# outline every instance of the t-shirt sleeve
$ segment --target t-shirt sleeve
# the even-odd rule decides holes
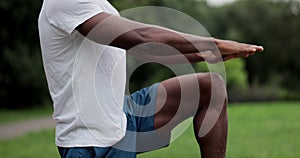
[[[68,34],[70,34],[74,31],[76,27],[83,23],[90,18],[102,12],[103,12],[103,10],[100,5],[99,3],[98,3],[94,0],[52,0],[46,5],[47,9],[46,11],[47,17],[51,25],[53,25],[58,28],[62,30]]]

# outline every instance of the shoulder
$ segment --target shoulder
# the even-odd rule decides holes
[[[57,14],[61,13],[68,14],[75,14],[79,16],[82,14],[83,14],[88,11],[94,10],[98,10],[102,4],[103,3],[104,5],[104,0],[49,0],[47,5],[46,8],[46,14],[50,15],[53,14]]]
[[[46,8],[45,12],[49,22],[53,25],[60,29],[64,30],[65,32],[70,33],[80,24],[89,18],[103,11],[104,10],[100,7],[99,2],[104,0],[45,0],[49,3],[46,3]]]
[[[80,4],[80,1],[85,1],[83,0],[51,0],[47,2],[46,7],[46,13],[49,14],[53,14],[63,11],[69,11],[73,9],[76,9],[76,6]]]

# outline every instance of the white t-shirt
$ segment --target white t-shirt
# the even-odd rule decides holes
[[[75,28],[83,22],[99,13],[104,12],[116,15],[119,15],[116,9],[106,0],[44,0],[43,6],[39,18],[39,30],[43,61],[49,89],[54,105],[54,110],[53,117],[56,122],[56,145],[63,147],[82,147],[87,146],[108,147],[118,142],[124,137],[126,130],[126,118],[123,109],[123,104],[126,76],[126,59],[125,51],[120,49],[95,43],[84,38]]]

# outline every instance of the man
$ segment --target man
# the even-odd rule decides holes
[[[205,60],[214,63],[220,61],[216,53],[220,51],[222,59],[227,60],[239,57],[247,57],[263,50],[260,46],[244,44],[232,41],[228,41],[190,35],[177,32],[156,26],[139,23],[119,17],[118,13],[110,3],[105,0],[44,0],[39,19],[39,30],[44,66],[50,92],[54,106],[53,118],[56,122],[56,141],[61,157],[71,158],[76,157],[134,158],[138,152],[144,152],[166,146],[169,142],[170,131],[179,123],[189,117],[193,116],[194,131],[203,158],[225,158],[227,133],[227,114],[226,109],[227,105],[225,83],[218,74],[192,74],[169,79],[143,89],[124,98],[125,80],[125,51],[147,60],[180,63],[182,59],[178,59],[178,55],[160,56],[151,55],[153,49],[149,47],[138,48],[142,44],[153,43],[166,45],[176,49],[190,62],[197,62]],[[216,96],[221,99],[221,106],[210,105],[210,99]],[[210,115],[209,110],[213,114],[218,113],[211,124],[206,122],[206,113]],[[195,93],[185,93],[182,89],[194,90],[196,86]],[[201,126],[206,126],[208,130],[201,134]],[[142,110],[138,110],[136,104],[144,106]],[[187,102],[180,106],[183,97]],[[96,81],[88,79],[90,74]],[[218,89],[212,93],[214,87]],[[97,63],[96,68],[92,64]],[[139,133],[151,133],[145,135]],[[90,40],[85,40],[85,36]],[[139,149],[142,146],[146,148]]]

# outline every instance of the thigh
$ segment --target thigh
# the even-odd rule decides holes
[[[195,115],[199,109],[207,107],[209,104],[211,97],[212,81],[216,86],[220,86],[224,87],[224,83],[222,79],[219,75],[215,74],[207,73],[200,73],[196,74],[191,74],[177,77],[166,80],[162,82],[158,88],[157,95],[156,108],[156,112],[154,121],[154,125],[155,129],[162,129],[163,126],[165,130],[170,130],[178,124],[188,118]],[[223,85],[217,85],[221,83]]]
[[[129,96],[125,96],[124,103],[124,111],[127,117],[127,129],[125,137],[118,143],[114,147],[122,150],[140,153],[149,151],[164,147],[169,144],[170,136],[169,132],[162,135],[157,134],[154,128],[154,116],[156,108],[156,99],[158,88],[160,84],[157,83],[149,87],[147,87],[135,92]]]

